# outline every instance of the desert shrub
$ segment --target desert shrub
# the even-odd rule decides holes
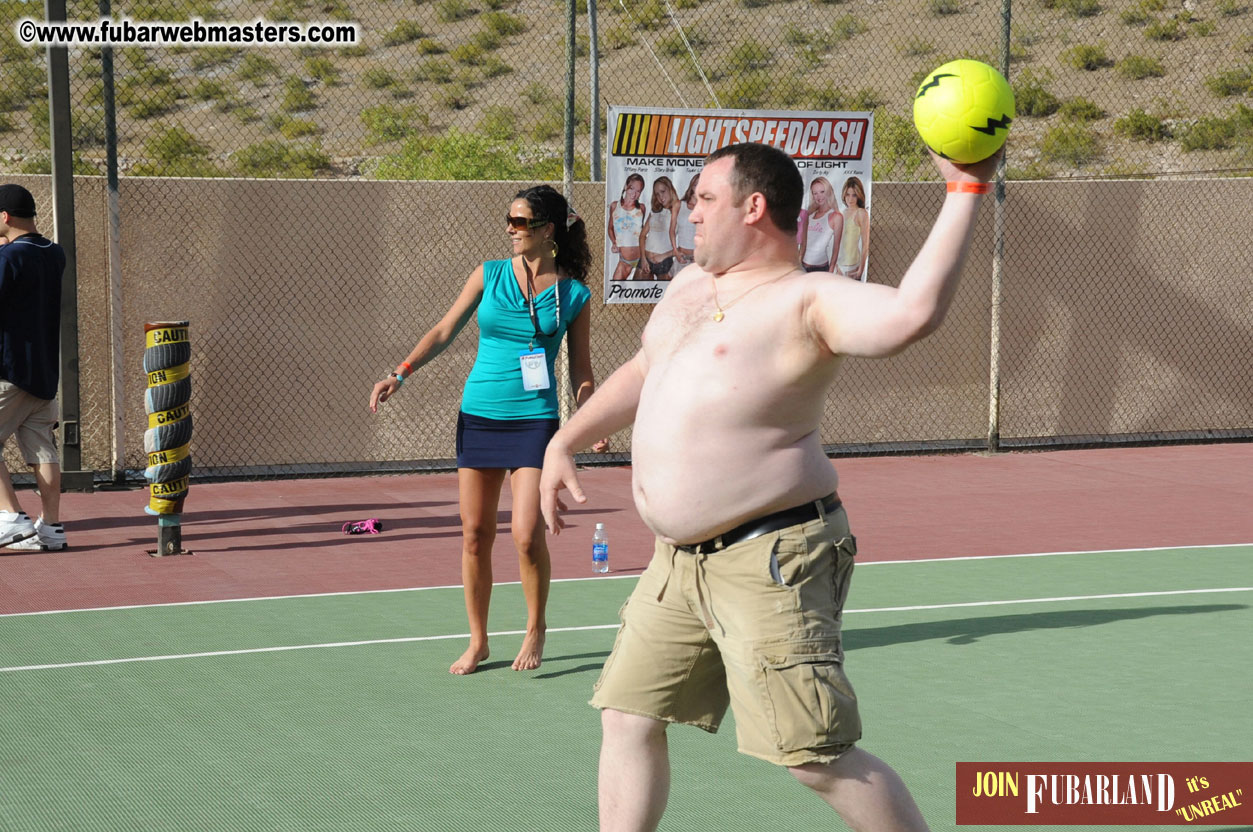
[[[206,78],[199,81],[192,87],[191,94],[192,98],[201,101],[222,101],[229,97],[228,87],[221,81]]]
[[[340,71],[333,61],[326,57],[312,57],[305,60],[305,71],[312,78],[329,86],[337,84],[340,78]]]
[[[1205,86],[1215,95],[1221,97],[1228,97],[1238,95],[1253,94],[1253,65],[1247,67],[1234,69],[1220,72],[1205,79]]]
[[[934,46],[931,42],[915,37],[897,47],[901,56],[908,57],[924,56],[932,54],[935,50]]]
[[[610,51],[614,51],[634,45],[637,41],[636,36],[628,26],[616,25],[604,31],[602,35],[602,46]]]
[[[507,37],[519,34],[526,30],[526,25],[522,17],[501,11],[492,11],[482,15],[482,22],[487,30],[501,37]]]
[[[1237,143],[1253,149],[1253,108],[1240,104],[1226,116],[1208,116],[1200,119],[1182,132],[1180,138],[1182,150],[1186,151],[1226,149]]]
[[[414,106],[400,108],[390,105],[384,104],[362,110],[360,117],[368,132],[368,140],[373,144],[402,140],[414,135],[420,127],[426,127],[427,117]]]
[[[316,98],[303,79],[295,75],[285,78],[283,96],[280,103],[280,109],[286,112],[303,112],[317,108]]]
[[[830,35],[836,41],[849,39],[868,30],[868,25],[861,19],[852,14],[848,14],[836,19],[829,28]]]
[[[1066,164],[1077,167],[1090,163],[1099,156],[1100,147],[1096,134],[1087,126],[1080,124],[1063,124],[1047,130],[1040,141],[1041,156],[1046,161]]]
[[[187,176],[204,177],[223,176],[227,174],[210,161],[210,147],[195,137],[190,131],[180,126],[169,127],[161,126],[144,144],[145,160],[131,167],[131,174],[145,176]]]
[[[733,78],[719,88],[719,97],[724,107],[748,109],[758,108],[764,105],[774,79],[759,71],[751,71],[731,77]]]
[[[1082,122],[1089,122],[1101,119],[1105,116],[1105,111],[1095,103],[1085,97],[1077,97],[1063,102],[1060,108],[1060,114],[1069,121]]]
[[[272,128],[287,138],[299,138],[317,135],[322,132],[320,127],[314,122],[306,120],[292,118],[283,114],[279,114],[271,117],[270,122]]]
[[[387,89],[397,84],[397,78],[388,70],[381,67],[372,67],[364,72],[361,77],[361,82],[366,88],[373,89]]]
[[[1150,77],[1162,77],[1165,73],[1163,65],[1158,59],[1140,55],[1128,55],[1117,62],[1115,69],[1121,76],[1134,80],[1140,80]]]
[[[420,62],[413,73],[414,80],[420,82],[428,81],[440,84],[445,84],[451,82],[453,77],[453,68],[447,61],[432,58]],[[385,73],[389,76],[391,75],[381,68],[379,72]]]
[[[247,53],[241,61],[236,74],[242,80],[251,82],[255,84],[260,84],[279,75],[279,68],[276,63],[253,50]]]
[[[875,178],[889,178],[900,176],[913,179],[920,168],[925,167],[928,160],[926,148],[910,119],[893,113],[881,112],[876,114],[875,125],[873,174]]]
[[[671,57],[679,57],[687,54],[688,49],[683,40],[684,36],[693,50],[697,50],[709,44],[709,40],[698,32],[685,30],[682,35],[676,32],[659,39],[656,46],[659,52]]]
[[[464,83],[456,82],[442,87],[435,95],[435,101],[441,106],[453,110],[461,110],[467,108],[473,101],[468,88]]]
[[[1140,108],[1135,108],[1122,117],[1116,120],[1114,124],[1115,132],[1128,138],[1150,142],[1165,140],[1170,137],[1170,130],[1162,118],[1148,113]]]
[[[473,8],[464,0],[440,0],[436,5],[436,15],[438,20],[443,23],[449,23],[459,21],[471,16],[475,13]]]
[[[767,67],[773,62],[773,54],[771,50],[754,39],[749,38],[742,41],[730,50],[724,62],[724,69],[728,75],[747,73]]]
[[[1074,68],[1086,71],[1093,71],[1112,64],[1107,55],[1103,45],[1080,44],[1063,51],[1059,57],[1064,62]]]
[[[315,144],[294,146],[275,139],[270,139],[246,147],[233,154],[234,165],[241,176],[259,178],[309,178],[318,172],[330,169],[330,158]]]
[[[477,127],[478,131],[494,141],[502,141],[517,138],[518,134],[517,125],[517,115],[510,107],[499,105],[487,107]]]
[[[1150,22],[1145,28],[1145,37],[1151,40],[1162,41],[1178,41],[1186,37],[1186,32],[1176,18],[1167,20]]]
[[[499,77],[513,72],[513,67],[503,60],[494,55],[488,55],[479,66],[483,78],[487,79]]]
[[[1028,70],[1024,70],[1013,85],[1013,90],[1018,114],[1027,116],[1040,117],[1050,115],[1058,110],[1061,102],[1044,85],[1044,80]]]
[[[237,50],[230,47],[206,47],[193,50],[190,63],[193,69],[202,70],[230,63],[237,54]]]
[[[402,19],[397,22],[394,27],[383,35],[382,42],[384,46],[389,47],[406,44],[423,38],[425,34],[418,22],[408,19]]]
[[[1072,17],[1078,18],[1095,16],[1100,14],[1102,8],[1098,0],[1045,0],[1044,5],[1048,8],[1052,8],[1063,12]]]
[[[449,57],[455,61],[464,65],[473,66],[478,65],[483,59],[486,53],[478,44],[466,43],[454,47],[449,53]]]

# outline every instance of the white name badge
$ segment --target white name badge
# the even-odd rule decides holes
[[[541,347],[533,350],[523,351],[519,355],[524,389],[528,391],[543,390],[550,388],[550,383],[546,363],[545,349]]]

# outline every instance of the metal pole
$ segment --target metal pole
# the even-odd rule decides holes
[[[124,443],[125,436],[123,392],[125,388],[123,370],[122,274],[121,269],[119,182],[113,46],[102,46],[102,78],[106,152],[108,213],[110,366],[112,370],[111,421],[112,428],[111,455],[112,478],[115,483],[121,483],[125,476]],[[99,0],[99,13],[102,18],[111,17],[111,0]]]
[[[565,142],[563,168],[563,192],[568,200],[572,198],[575,160],[574,140],[575,128],[575,101],[576,11],[577,0],[567,0],[567,24],[566,29],[567,49],[566,99],[565,122]]]
[[[988,451],[995,452],[999,450],[1000,430],[1000,356],[1001,304],[1006,222],[1005,172],[1006,166],[1004,155],[997,168],[995,187],[994,226],[994,249],[993,253],[990,322],[989,411],[988,436]],[[1011,30],[1012,26],[1012,0],[1002,0],[1002,22],[1000,68],[1003,75],[1008,79]]]
[[[54,238],[66,254],[66,266],[62,279],[60,392],[62,437],[61,458],[63,491],[93,490],[93,472],[81,470],[80,397],[76,260],[71,119],[70,114],[68,58],[66,46],[47,47]],[[45,0],[45,16],[49,22],[64,22],[66,18],[65,0]]]
[[[597,14],[597,0],[588,0],[589,33],[590,47],[590,72],[591,122],[590,126],[591,170],[591,180],[597,182],[603,181],[602,154],[599,121],[600,113],[599,65]]]

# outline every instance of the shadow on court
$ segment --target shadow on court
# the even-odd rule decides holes
[[[357,514],[380,511],[377,503],[350,503],[319,505],[284,505],[196,511],[188,515],[187,526],[228,521],[273,520],[323,514],[344,514],[347,519],[354,519]],[[88,530],[126,527],[131,526],[152,527],[156,520],[141,511],[129,514],[86,518],[74,521],[74,529],[79,530]],[[457,523],[456,502],[441,501],[437,502],[386,503],[388,511],[432,509],[447,506],[453,506],[452,522]],[[446,518],[428,518],[441,521]]]
[[[547,668],[558,662],[566,662],[584,659],[599,659],[600,661],[563,669],[553,670],[543,673],[528,675],[532,679],[550,679],[592,671],[599,672],[603,666],[604,661],[609,655],[609,651],[587,653],[558,656],[545,656],[543,667]],[[495,670],[511,669],[513,661],[508,659],[485,662],[478,664],[477,673]]]
[[[1040,612],[1042,613],[968,618],[880,627],[845,629],[843,635],[844,648],[850,650],[888,646],[906,643],[934,640],[947,640],[950,644],[961,645],[972,644],[986,637],[1040,630],[1088,627],[1165,615],[1185,615],[1230,612],[1247,610],[1249,606],[1237,604],[1155,607],[1122,610],[1098,609]]]
[[[585,659],[599,659],[599,661],[583,664],[573,667],[536,674],[533,678],[540,679],[548,679],[594,671],[598,673],[602,668],[605,660],[610,655],[609,651],[603,651],[545,658],[545,666],[560,661],[571,661]]]

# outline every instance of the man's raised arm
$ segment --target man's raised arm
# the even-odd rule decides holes
[[[578,482],[573,454],[589,447],[600,438],[621,430],[633,423],[647,369],[647,363],[642,350],[616,370],[553,437],[547,447],[540,483],[541,510],[551,534],[558,535],[565,524],[558,512],[566,507],[558,498],[558,491],[567,487],[576,503],[585,503],[586,498]]]
[[[876,357],[892,355],[935,331],[940,326],[954,297],[983,196],[975,192],[949,191],[928,237],[897,287],[837,281],[815,289],[806,313],[812,329],[834,354]],[[936,166],[948,183],[985,184],[994,175],[1000,153],[984,161],[964,166],[933,156]]]

